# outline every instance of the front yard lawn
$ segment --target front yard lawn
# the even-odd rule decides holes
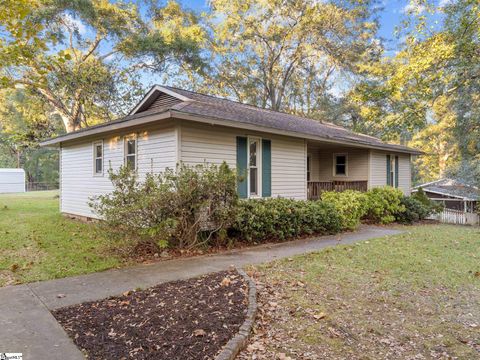
[[[252,269],[260,285],[259,294],[260,314],[257,319],[256,332],[239,359],[438,359],[469,359],[480,358],[480,228],[440,225],[404,227],[407,233],[358,243],[354,245],[329,248],[317,253],[274,262]]]
[[[0,286],[69,276],[98,271],[113,267],[119,264],[121,260],[106,251],[107,239],[96,228],[95,224],[87,224],[65,218],[59,214],[58,205],[58,191],[44,191],[19,194],[8,194],[0,195]]]

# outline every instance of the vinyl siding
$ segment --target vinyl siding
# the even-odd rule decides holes
[[[90,197],[112,192],[113,188],[108,176],[108,168],[117,169],[124,163],[124,136],[133,133],[123,133],[101,138],[97,138],[73,144],[63,144],[61,150],[61,202],[61,212],[90,217],[97,217],[91,210],[88,204]],[[165,127],[152,128],[137,133],[137,171],[142,179],[147,172],[163,172],[167,167],[174,168],[176,163],[175,129],[171,123]],[[93,174],[93,142],[103,140],[104,157],[103,158],[104,172],[103,176],[97,176]]]
[[[372,150],[370,157],[370,168],[369,166],[370,175],[369,188],[375,187],[386,186],[387,177],[386,170],[386,155],[388,154],[399,157],[399,177],[398,175],[399,182],[398,187],[403,191],[405,195],[409,195],[411,192],[411,172],[410,155],[406,154],[385,152],[376,151]]]
[[[180,158],[184,164],[193,165],[206,163],[221,164],[224,160],[232,168],[236,168],[236,136],[254,136],[271,140],[271,156],[272,176],[271,180],[272,192],[272,197],[285,197],[297,199],[306,199],[306,148],[304,139],[300,139],[224,127],[186,122],[181,122]]]
[[[308,155],[310,156],[311,160],[310,177],[310,181],[321,181],[320,178],[320,154],[318,149],[314,149],[308,148]]]
[[[364,181],[368,180],[368,157],[369,151],[364,149],[338,148],[338,149],[326,151],[319,151],[318,159],[319,163],[318,181],[331,181],[336,180],[359,181]],[[347,154],[347,176],[334,176],[334,154]]]

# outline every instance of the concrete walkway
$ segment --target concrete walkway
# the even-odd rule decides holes
[[[92,274],[15,286],[0,288],[0,352],[22,352],[25,360],[36,359],[42,360],[69,359],[84,359],[82,354],[68,337],[49,311],[66,306],[100,299],[119,294],[132,289],[149,287],[164,282],[189,278],[226,269],[233,265],[239,267],[252,264],[257,264],[314,251],[338,244],[349,244],[359,241],[389,235],[395,235],[402,231],[376,227],[364,226],[358,232],[342,234],[337,236],[323,236],[279,244],[263,246],[211,255],[160,262],[123,269],[116,269]]]

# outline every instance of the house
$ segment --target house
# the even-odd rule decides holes
[[[137,170],[140,177],[149,172],[160,172],[168,168],[175,168],[179,161],[189,165],[226,162],[230,166],[247,174],[238,183],[239,197],[286,197],[296,199],[316,199],[322,191],[353,189],[364,191],[372,187],[390,185],[398,188],[408,195],[411,190],[411,156],[421,154],[417,150],[399,145],[387,144],[376,138],[355,133],[333,124],[260,108],[224,99],[166,86],[154,86],[127,116],[118,120],[87,128],[45,141],[42,146],[57,146],[60,150],[60,205],[62,213],[91,217],[95,217],[88,205],[89,198],[113,190],[106,170],[128,164]]]
[[[458,210],[473,214],[478,208],[480,201],[480,189],[472,185],[469,185],[457,180],[446,178],[416,186],[412,191],[415,192],[421,188],[430,199],[444,204],[445,208],[454,210]]]
[[[14,193],[25,192],[25,171],[20,168],[0,168],[0,193]]]

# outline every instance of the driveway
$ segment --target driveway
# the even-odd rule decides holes
[[[43,360],[68,359],[75,360],[84,358],[82,354],[51,315],[50,310],[87,301],[97,300],[122,293],[132,289],[149,287],[164,282],[189,278],[227,269],[231,266],[241,267],[252,264],[257,264],[314,251],[339,244],[349,244],[359,241],[390,235],[396,235],[402,231],[378,227],[364,226],[357,231],[333,236],[316,237],[279,244],[262,246],[212,255],[165,261],[128,268],[112,270],[74,277],[0,288],[0,352],[21,352],[25,360],[36,359]]]

